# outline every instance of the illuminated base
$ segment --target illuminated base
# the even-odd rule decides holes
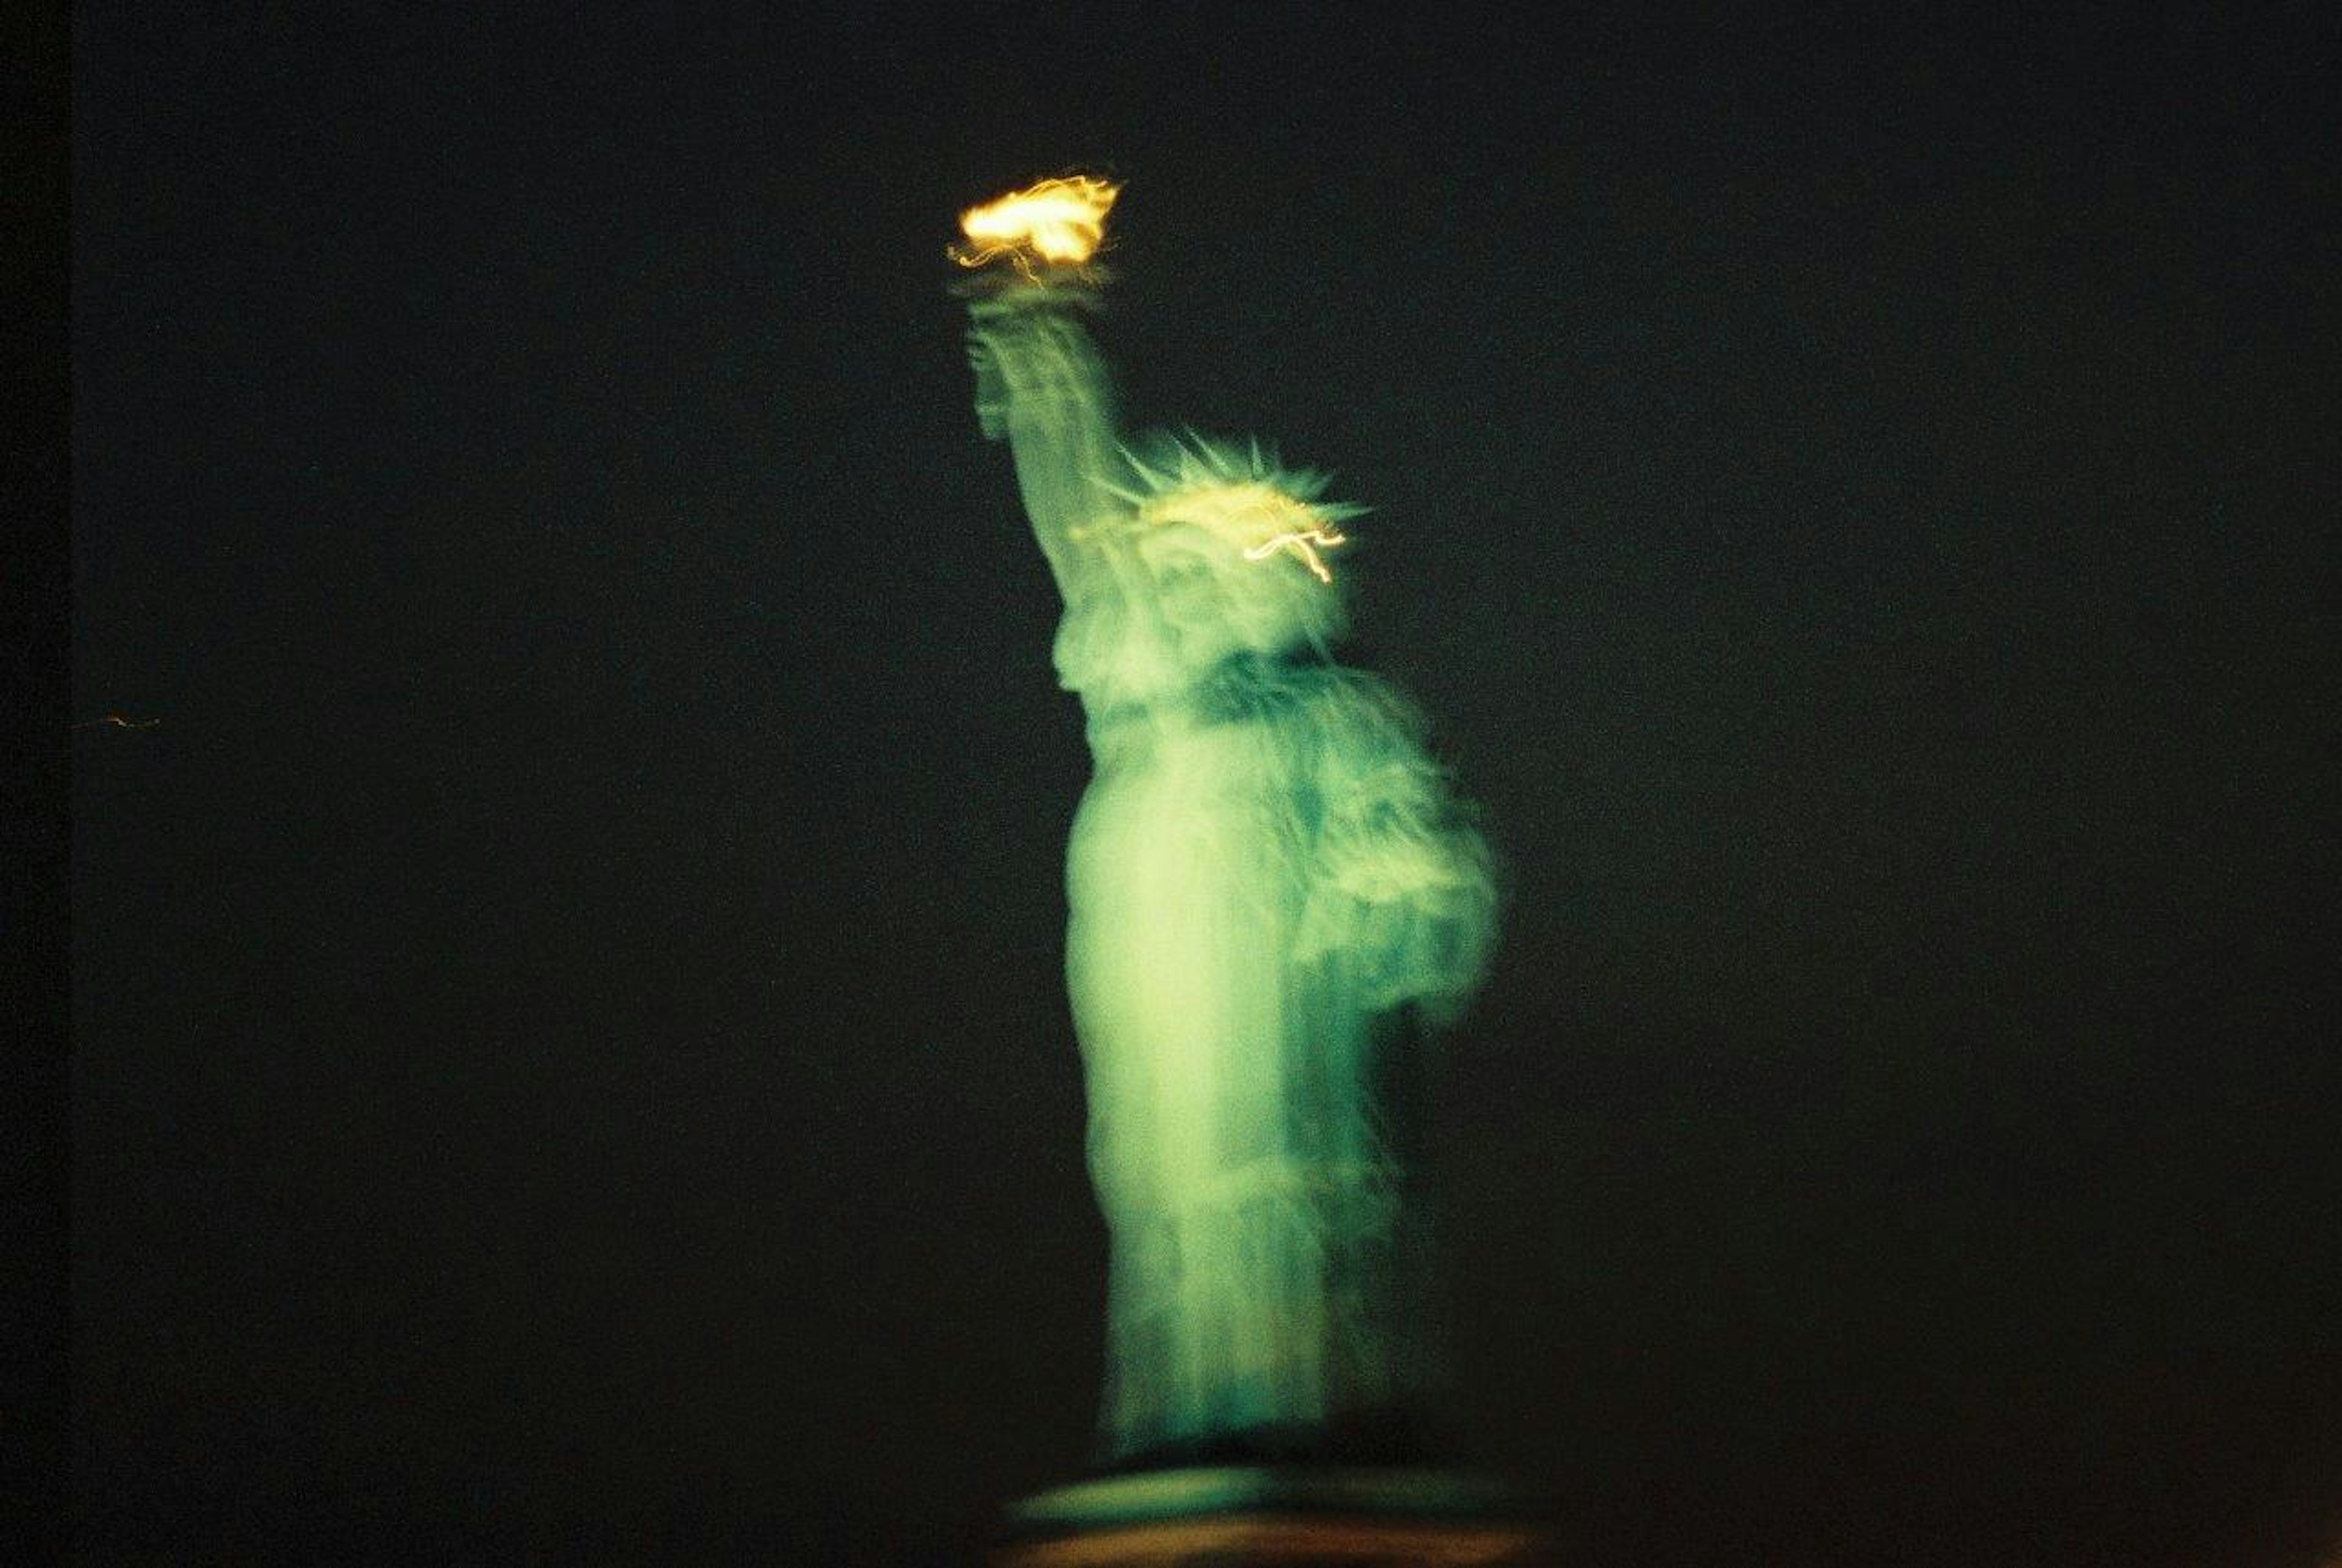
[[[1522,1518],[1518,1501],[1486,1482],[1432,1469],[1252,1468],[1165,1470],[1089,1482],[1038,1494],[1010,1510],[1011,1542],[994,1555],[995,1568],[1222,1568],[1233,1564],[1394,1568],[1400,1564],[1521,1568],[1552,1562],[1545,1532]]]

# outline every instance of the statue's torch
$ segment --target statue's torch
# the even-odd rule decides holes
[[[951,259],[971,271],[1005,265],[1030,284],[1052,281],[1048,274],[1090,281],[1086,265],[1103,245],[1105,222],[1121,187],[1096,177],[1077,175],[1046,179],[962,213],[959,222],[965,242],[947,247]]]

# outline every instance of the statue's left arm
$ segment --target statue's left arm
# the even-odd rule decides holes
[[[1317,774],[1318,822],[1312,857],[1311,889],[1296,954],[1305,962],[1336,962],[1350,967],[1369,1006],[1381,1011],[1414,1004],[1436,1022],[1461,1010],[1482,981],[1494,944],[1496,898],[1491,854],[1466,805],[1454,795],[1446,774],[1408,732],[1398,700],[1384,690],[1326,734],[1327,753]]]

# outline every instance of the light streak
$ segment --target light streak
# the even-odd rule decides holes
[[[94,719],[81,722],[71,726],[75,729],[109,725],[127,729],[143,729],[157,726],[163,722],[159,717],[135,721],[118,714],[108,714]]]
[[[1076,175],[1047,179],[964,212],[958,221],[968,244],[951,245],[946,252],[961,267],[977,268],[1004,258],[1030,277],[1035,262],[1076,266],[1087,261],[1103,244],[1105,220],[1119,192],[1119,185],[1092,176]]]
[[[1243,554],[1247,561],[1259,562],[1280,550],[1286,550],[1300,560],[1321,583],[1331,584],[1333,575],[1316,554],[1316,548],[1330,548],[1348,542],[1346,535],[1316,528],[1283,533],[1246,550]]]

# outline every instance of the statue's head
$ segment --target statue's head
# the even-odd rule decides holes
[[[1130,504],[1136,550],[1166,625],[1176,636],[1181,664],[1200,670],[1242,651],[1273,655],[1304,644],[1324,644],[1339,633],[1346,620],[1343,594],[1326,556],[1347,541],[1340,524],[1366,509],[1321,501],[1327,477],[1313,471],[1285,469],[1255,442],[1239,448],[1193,436],[1164,443],[1148,454],[1126,453],[1136,488],[1118,492]]]

